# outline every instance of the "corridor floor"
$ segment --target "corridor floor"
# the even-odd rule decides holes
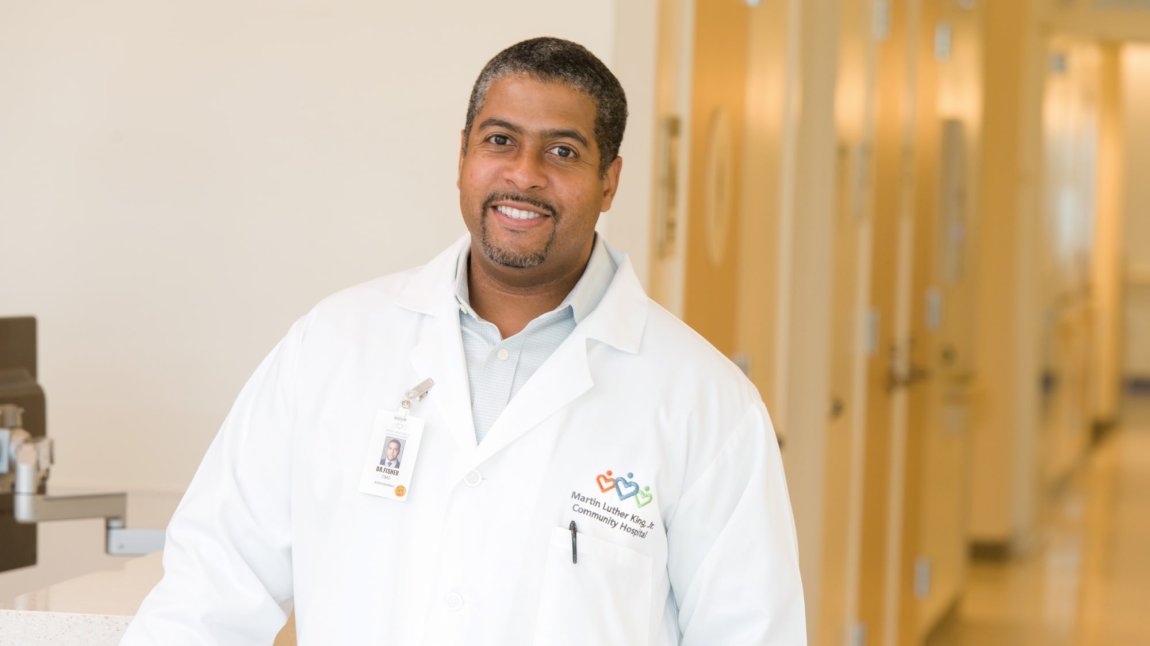
[[[1123,423],[1101,442],[1067,485],[1051,498],[1038,537],[1027,553],[1003,562],[975,561],[971,566],[967,591],[958,613],[945,623],[929,641],[929,646],[1150,646],[1150,397],[1129,398],[1123,409]]]

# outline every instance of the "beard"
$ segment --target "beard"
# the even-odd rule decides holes
[[[492,193],[484,200],[481,220],[479,245],[484,254],[492,261],[500,265],[512,268],[529,268],[537,266],[544,262],[555,239],[557,227],[557,211],[552,205],[544,201],[517,194],[496,194]],[[531,205],[545,212],[552,218],[553,224],[550,235],[541,249],[519,251],[500,247],[491,238],[488,227],[488,218],[492,204],[502,200],[513,201]]]

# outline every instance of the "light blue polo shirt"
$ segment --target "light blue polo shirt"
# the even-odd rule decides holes
[[[469,381],[472,412],[477,441],[481,442],[495,421],[518,391],[586,316],[598,305],[614,277],[617,267],[601,237],[597,236],[590,259],[579,281],[558,307],[533,319],[522,331],[504,340],[496,325],[479,317],[471,307],[469,301],[468,274],[469,249],[460,254],[456,275],[456,295],[460,308],[460,325]]]

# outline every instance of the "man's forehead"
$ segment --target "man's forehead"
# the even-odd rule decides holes
[[[514,90],[523,95],[534,95],[546,92],[556,92],[568,95],[567,100],[575,102],[584,102],[594,110],[596,106],[596,98],[584,88],[578,85],[559,78],[542,77],[524,73],[509,73],[497,77],[491,80],[484,97],[483,105],[489,104],[492,97],[506,94]]]
[[[579,88],[561,81],[544,80],[525,75],[511,75],[494,79],[476,116],[477,128],[499,127],[538,130],[577,128],[581,131],[594,129],[596,118],[596,103],[591,95]],[[580,132],[585,136],[590,136],[592,132]]]

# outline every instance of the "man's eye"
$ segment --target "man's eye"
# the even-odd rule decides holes
[[[504,146],[509,144],[510,140],[508,136],[500,134],[495,134],[488,137],[488,141],[498,146]]]
[[[572,158],[577,157],[576,151],[571,147],[560,145],[552,148],[551,151],[558,156],[564,158]]]

